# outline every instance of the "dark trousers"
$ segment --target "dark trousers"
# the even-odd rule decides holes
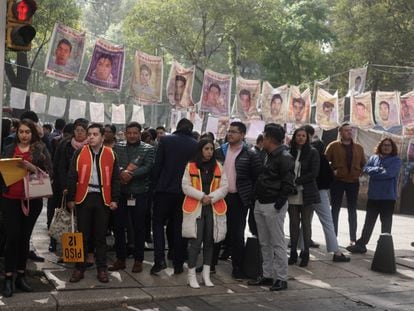
[[[336,236],[338,233],[338,220],[344,192],[345,192],[347,201],[348,217],[349,227],[350,241],[356,241],[357,219],[356,207],[359,190],[359,182],[349,183],[344,182],[340,181],[334,181],[331,187],[330,192],[331,196],[332,216]]]
[[[395,205],[395,200],[368,200],[367,205],[365,221],[361,236],[357,243],[365,246],[369,241],[373,231],[378,215],[380,215],[381,225],[381,233],[391,233],[393,212]]]
[[[248,211],[248,208],[244,207],[238,193],[228,193],[225,199],[227,206],[227,230],[228,230],[231,243],[230,246],[231,250],[232,262],[233,269],[241,269],[243,254],[245,243],[244,237],[246,224],[246,219]]]
[[[128,221],[128,217],[130,217],[132,221],[132,228],[134,239],[134,259],[142,262],[144,258],[145,234],[145,217],[147,209],[147,197],[145,193],[139,194],[132,196],[135,200],[135,206],[127,206],[127,201],[131,196],[122,195],[118,207],[114,212],[114,230],[116,254],[117,258],[121,260],[125,260],[127,255],[126,250],[126,244],[125,231]]]
[[[84,201],[76,207],[78,231],[83,234],[84,254],[88,254],[91,250],[89,251],[90,241],[93,241],[95,248],[96,267],[99,269],[107,267],[106,256],[106,234],[108,226],[110,211],[108,207],[104,205],[103,199],[101,193],[94,192],[88,193]],[[84,263],[77,263],[76,268],[84,271],[85,267]]]
[[[36,199],[30,200],[30,209],[28,217],[24,215],[21,208],[21,199],[10,199],[2,197],[1,200],[1,206],[3,213],[4,223],[6,235],[5,258],[5,272],[10,273],[16,270],[26,270],[26,263],[30,245],[30,240],[33,229],[43,207],[43,199]]]
[[[171,229],[173,233],[173,243],[174,257],[173,262],[174,266],[181,266],[184,262],[185,251],[184,242],[182,236],[182,205],[184,197],[184,194],[164,193],[159,192],[155,194],[155,199],[153,211],[153,228],[154,250],[154,259],[155,265],[165,261],[165,256],[164,252],[165,248],[165,242],[164,227],[167,223],[172,226]]]
[[[292,204],[289,204],[288,208],[290,233],[291,250],[295,252],[297,249],[299,237],[300,229],[300,225],[302,225],[304,246],[303,250],[305,253],[309,253],[309,248],[311,236],[311,219],[313,210],[312,206],[308,206]]]

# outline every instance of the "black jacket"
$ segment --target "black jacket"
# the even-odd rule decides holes
[[[319,175],[320,163],[320,156],[317,150],[310,146],[305,146],[301,152],[299,160],[301,165],[300,168],[300,176],[296,178],[295,183],[303,186],[303,202],[304,206],[313,204],[320,203],[320,197],[316,181],[317,176]],[[290,152],[295,159],[298,152],[291,148]]]
[[[162,137],[159,142],[156,153],[153,174],[153,183],[155,186],[155,192],[164,192],[169,193],[182,194],[182,178],[187,164],[191,159],[196,151],[197,141],[192,136],[190,132],[177,131],[172,134]]]
[[[254,202],[254,190],[256,181],[258,177],[262,170],[262,164],[260,158],[258,154],[248,149],[246,145],[244,145],[240,153],[236,158],[235,163],[236,172],[237,176],[236,181],[236,188],[244,207],[251,207]],[[215,154],[216,158],[219,162],[224,163],[225,157],[230,144],[226,143],[217,149]]]
[[[277,202],[277,200],[286,201],[289,195],[293,194],[295,190],[294,179],[295,179],[294,168],[294,159],[287,150],[287,146],[282,145],[269,154],[267,161],[262,172],[259,176],[256,185],[256,197],[260,203],[264,204]]]
[[[82,149],[82,147],[74,152],[73,158],[72,158],[67,176],[67,187],[68,191],[67,196],[67,201],[74,201],[76,193],[78,180],[78,173],[76,169],[76,164],[80,153]],[[115,158],[113,164],[113,168],[111,180],[111,201],[118,203],[120,195],[120,179],[119,177],[120,173],[119,166],[116,154],[114,152]],[[100,186],[102,183],[99,165],[99,160],[97,170],[99,182]],[[102,147],[97,156],[98,159],[102,151]],[[89,151],[93,154],[93,151],[90,149]]]

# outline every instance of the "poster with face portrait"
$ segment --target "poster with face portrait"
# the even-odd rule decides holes
[[[350,119],[351,124],[355,127],[358,127],[363,129],[367,129],[372,128],[374,124],[372,115],[371,92],[367,92],[357,95],[351,96]]]
[[[326,79],[322,80],[315,80],[314,83],[313,95],[312,102],[315,102],[316,100],[318,89],[329,89],[330,79],[329,75]]]
[[[234,101],[235,105],[233,107],[233,115],[237,115],[243,120],[255,118],[254,119],[260,118],[260,115],[257,109],[259,97],[260,97],[260,80],[252,80],[244,79],[241,77],[237,77],[236,82],[236,92]]]
[[[383,92],[377,91],[375,98],[375,117],[376,123],[382,127],[386,130],[394,126],[400,125],[400,121],[399,114],[400,111],[399,106],[399,92]]]
[[[231,91],[232,76],[215,72],[211,70],[205,70],[204,75],[201,97],[200,102],[200,111],[208,112],[216,116],[228,116],[229,114]]]
[[[122,85],[125,55],[124,48],[123,46],[114,45],[102,39],[98,39],[95,44],[92,56],[83,82],[104,90],[119,91]]]
[[[84,54],[86,32],[80,32],[69,27],[56,23],[53,32],[50,42],[45,64],[45,72],[46,76],[54,78],[61,81],[69,81],[77,79],[78,77]]]
[[[334,95],[321,88],[317,88],[316,107],[316,117],[315,115],[316,122],[321,128],[325,130],[329,130],[338,127],[338,92],[336,91]]]
[[[297,124],[306,124],[310,122],[310,115],[311,95],[308,87],[301,95],[299,87],[295,86],[290,86],[289,98],[288,103],[288,109],[287,122]]]
[[[261,105],[262,115],[265,121],[269,123],[272,122],[280,124],[284,124],[286,121],[286,115],[289,89],[288,85],[284,85],[277,88],[273,88],[269,82],[265,81],[263,84],[262,90]]]
[[[192,98],[193,82],[194,82],[195,66],[189,68],[185,68],[180,64],[174,60],[171,67],[170,72],[167,83],[167,94],[170,104],[174,106],[175,109],[183,109],[193,107],[194,103]]]
[[[349,87],[348,96],[349,96],[353,95],[351,94],[358,95],[364,92],[365,88],[367,69],[368,68],[359,68],[357,69],[351,69],[349,72]]]
[[[159,102],[161,102],[162,98],[163,65],[162,57],[157,56],[153,56],[137,50],[135,54],[130,93],[137,101],[143,104],[149,104]]]
[[[400,103],[400,112],[401,124],[405,126],[412,127],[414,126],[414,91],[408,93],[401,96]]]

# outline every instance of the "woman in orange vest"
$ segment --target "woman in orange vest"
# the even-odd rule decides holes
[[[185,195],[183,206],[183,213],[182,236],[189,239],[188,280],[189,286],[193,288],[200,288],[196,276],[196,265],[198,255],[203,244],[203,269],[202,276],[204,283],[208,288],[214,286],[210,279],[210,265],[212,261],[213,251],[213,244],[224,240],[227,228],[226,223],[226,214],[227,208],[224,198],[227,193],[228,182],[222,166],[216,160],[214,154],[214,144],[212,140],[208,139],[202,139],[198,144],[196,153],[193,161],[189,162],[184,173],[182,181],[182,188]]]

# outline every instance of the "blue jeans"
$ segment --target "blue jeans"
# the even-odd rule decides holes
[[[119,203],[119,207],[114,211],[114,230],[116,254],[117,258],[124,261],[126,258],[126,239],[125,235],[128,219],[128,214],[131,215],[132,224],[134,235],[134,259],[142,262],[144,258],[145,234],[145,216],[147,209],[147,197],[146,193],[134,195],[135,201],[135,206],[127,206],[127,200],[132,196],[128,195],[122,195]]]
[[[349,228],[350,241],[356,242],[357,219],[356,206],[358,197],[359,189],[359,181],[357,182],[350,183],[339,181],[334,181],[331,187],[330,191],[331,195],[332,217],[334,225],[336,236],[338,233],[338,220],[344,192],[345,192],[347,201],[348,216]]]

